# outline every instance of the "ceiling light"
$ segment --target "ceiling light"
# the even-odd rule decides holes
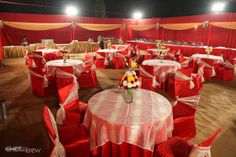
[[[70,16],[76,16],[78,13],[78,9],[76,7],[72,6],[67,6],[65,9],[65,13]]]
[[[215,2],[212,6],[211,10],[214,12],[219,12],[224,10],[226,3],[222,2]]]
[[[133,18],[138,19],[142,18],[143,16],[142,12],[138,11],[137,11],[133,13]]]

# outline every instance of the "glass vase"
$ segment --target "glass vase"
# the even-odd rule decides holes
[[[127,89],[125,89],[125,99],[126,103],[132,103],[133,101],[133,89],[131,88]]]
[[[66,59],[67,59],[64,55],[63,57],[63,63],[66,63]]]

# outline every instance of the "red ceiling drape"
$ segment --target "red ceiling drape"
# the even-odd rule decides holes
[[[106,31],[93,31],[87,30],[77,26],[73,27],[71,26],[63,28],[51,30],[41,31],[28,31],[14,28],[4,25],[2,30],[3,44],[6,45],[20,45],[23,35],[26,35],[29,43],[40,42],[41,39],[53,39],[57,43],[69,43],[72,39],[83,40],[88,40],[89,36],[96,40],[98,35],[100,34],[106,37],[113,37],[118,38],[119,36],[123,36],[123,39],[126,40],[138,38],[159,39],[163,40],[184,41],[189,41],[202,42],[206,45],[232,47],[236,47],[236,29],[227,29],[214,26],[209,24],[212,22],[236,22],[236,13],[209,14],[192,16],[177,17],[165,18],[157,18],[141,20],[128,19],[114,18],[103,18],[81,17],[74,18],[63,15],[52,15],[30,14],[6,13],[1,13],[0,17],[3,21],[26,22],[56,23],[69,23],[67,22],[98,24],[121,24],[122,26],[117,29]],[[163,29],[160,24],[197,23],[203,23],[203,21],[209,21],[208,27],[203,27],[202,25],[197,28],[193,28],[185,30],[175,30]],[[129,28],[128,25],[148,25],[150,24],[154,24],[157,26],[147,30],[141,31],[136,31]]]

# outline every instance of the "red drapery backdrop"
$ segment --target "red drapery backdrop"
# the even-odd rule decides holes
[[[226,29],[217,27],[210,25],[210,22],[236,22],[236,13],[207,14],[202,15],[190,16],[179,17],[165,18],[157,18],[141,20],[130,19],[112,18],[103,18],[81,17],[77,17],[75,18],[63,15],[51,15],[31,14],[9,13],[1,13],[0,18],[4,21],[25,22],[58,23],[69,22],[99,24],[120,24],[123,26],[117,29],[106,31],[92,31],[84,29],[78,26],[73,27],[71,26],[64,28],[57,29],[44,31],[31,31],[13,28],[8,26],[4,25],[2,29],[2,33],[3,45],[20,45],[23,35],[26,35],[29,43],[40,42],[41,39],[53,39],[57,43],[69,43],[72,39],[79,40],[88,40],[89,36],[96,40],[98,35],[100,34],[106,37],[113,37],[117,38],[122,35],[124,40],[128,40],[137,38],[158,39],[164,40],[183,41],[189,41],[202,42],[206,45],[219,46],[232,47],[236,47],[236,29]],[[198,28],[194,28],[185,30],[174,30],[164,29],[158,26],[159,24],[182,23],[189,23],[194,22],[203,23],[203,21],[209,21],[208,27],[199,26]],[[142,31],[136,31],[127,27],[131,24],[133,25],[154,24],[157,26],[148,30]]]

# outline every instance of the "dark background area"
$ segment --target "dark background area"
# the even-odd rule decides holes
[[[77,6],[80,10],[79,16],[89,16],[94,17],[99,10],[95,9],[96,3],[100,3],[100,4],[104,2],[106,10],[106,17],[123,18],[130,18],[133,11],[137,9],[142,11],[145,15],[144,16],[145,18],[160,17],[169,17],[178,16],[195,15],[209,13],[211,12],[211,5],[215,2],[223,1],[227,2],[227,4],[224,12],[236,12],[236,0],[115,0],[55,0],[11,0],[7,1],[3,0],[5,1],[0,1],[0,11],[3,12],[33,13],[40,14],[64,14],[64,8],[67,4],[71,4]]]

